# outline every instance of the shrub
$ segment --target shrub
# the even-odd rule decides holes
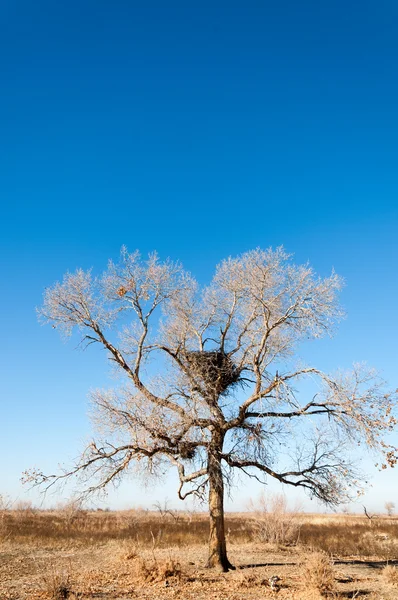
[[[300,524],[298,512],[288,510],[286,498],[280,494],[267,497],[263,495],[258,502],[258,506],[254,508],[253,527],[253,536],[256,541],[282,545],[296,543],[299,537],[301,524]]]
[[[393,585],[398,585],[398,569],[395,567],[391,565],[387,565],[382,571],[382,575],[386,582]]]
[[[243,587],[244,588],[250,588],[259,586],[264,585],[265,581],[264,579],[258,576],[258,574],[251,572],[245,572],[241,570],[235,571],[234,577],[236,584],[239,588]]]
[[[51,600],[65,600],[69,598],[71,599],[75,597],[71,588],[70,573],[58,571],[53,568],[50,572],[42,577],[43,590]]]
[[[173,579],[180,581],[183,575],[183,571],[180,563],[172,558],[164,560],[157,560],[155,557],[149,561],[138,555],[134,559],[134,571],[137,578],[147,583],[161,582]]]
[[[301,583],[310,591],[318,591],[322,597],[334,592],[336,587],[333,566],[329,556],[322,552],[314,552],[308,556],[302,566],[301,579]]]

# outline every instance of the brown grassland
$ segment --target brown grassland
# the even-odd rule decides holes
[[[342,599],[392,600],[398,598],[398,518],[380,517],[369,520],[361,515],[315,515],[278,512],[263,514],[252,513],[226,514],[226,525],[230,561],[237,567],[234,572],[222,573],[204,568],[207,550],[208,520],[206,514],[136,510],[115,512],[75,510],[67,507],[61,510],[43,511],[23,507],[19,510],[0,511],[0,600],[129,599],[153,600],[157,599],[234,600],[245,598],[252,600],[268,598],[315,600],[323,598]]]

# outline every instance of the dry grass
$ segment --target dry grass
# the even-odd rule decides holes
[[[347,516],[343,518],[339,517],[335,520],[331,517],[315,522],[303,522],[300,531],[300,543],[304,546],[323,551],[330,555],[343,557],[354,556],[365,558],[372,556],[386,561],[393,560],[398,556],[398,519],[381,518],[376,520],[371,528],[365,518],[353,516]]]
[[[11,535],[14,540],[23,542],[40,540],[44,542],[53,543],[68,541],[85,544],[106,542],[110,540],[133,540],[138,544],[145,546],[151,546],[155,538],[157,547],[168,547],[172,545],[182,545],[189,546],[197,544],[206,544],[208,535],[208,518],[204,515],[199,515],[194,518],[190,515],[182,513],[177,520],[167,514],[164,518],[157,513],[146,511],[122,511],[118,512],[90,511],[78,510],[72,516],[66,511],[38,511],[34,512],[28,511],[8,511],[3,513],[2,524],[3,535]],[[242,528],[243,522],[241,518],[227,518],[227,529],[236,541],[249,541],[250,533],[246,526]]]
[[[40,511],[29,508],[25,510],[0,511],[0,542],[11,538],[14,542],[54,545],[66,544],[89,545],[115,540],[133,543],[138,547],[153,547],[158,548],[203,546],[207,544],[209,528],[207,515],[176,512],[168,514],[146,511],[122,511],[116,512],[76,510]],[[389,562],[398,557],[398,518],[379,518],[369,527],[367,519],[352,515],[318,515],[313,517],[289,511],[276,502],[252,513],[228,514],[226,518],[226,529],[229,546],[254,542],[288,545],[294,543],[310,549],[323,551],[330,555],[342,557],[355,556],[366,558],[373,556]]]
[[[315,552],[308,555],[304,561],[302,567],[300,580],[306,591],[311,592],[319,593],[321,597],[325,597],[329,596],[336,591],[335,575],[333,565],[329,557],[324,552]]]
[[[164,560],[157,560],[155,556],[151,561],[138,556],[135,560],[135,574],[138,580],[145,583],[164,582],[168,582],[171,580],[181,581],[184,574],[180,563],[171,557]]]
[[[203,568],[206,560],[208,523],[206,514],[135,511],[116,512],[75,510],[41,511],[29,507],[16,511],[3,511],[0,516],[3,534],[0,550],[0,600],[73,600],[137,598],[148,600],[178,597],[182,600],[240,600],[244,597],[253,600],[277,597],[281,600],[316,600],[327,597],[337,599],[396,600],[397,568],[390,564],[398,559],[398,519],[376,519],[371,529],[364,518],[351,515],[294,515],[276,511],[275,530],[264,538],[258,537],[257,514],[228,514],[226,521],[229,553],[232,561],[238,568],[234,573],[218,574]],[[300,524],[300,539],[291,545],[291,537],[279,534],[288,531],[284,518]],[[268,507],[265,517],[271,528],[273,513]],[[279,577],[276,588],[272,589],[269,581],[275,576]],[[329,558],[333,552],[334,567]]]
[[[75,596],[72,589],[70,572],[66,571],[59,571],[54,565],[46,574],[42,576],[41,582],[41,586],[47,597],[52,600],[60,600],[71,599]]]
[[[382,575],[385,581],[390,584],[396,586],[398,586],[398,570],[395,566],[388,565],[382,570]]]
[[[297,543],[299,539],[301,526],[300,516],[298,511],[289,511],[287,505],[287,501],[284,495],[274,495],[269,497],[262,495],[256,507],[253,505],[252,529],[254,539],[260,542],[281,545],[287,545]]]

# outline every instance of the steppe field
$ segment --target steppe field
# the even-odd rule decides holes
[[[323,598],[342,599],[392,600],[398,598],[398,518],[382,516],[369,519],[362,515],[333,514],[319,515],[282,513],[250,513],[228,514],[226,520],[229,557],[237,569],[228,573],[220,573],[205,568],[207,545],[208,523],[206,514],[165,511],[84,511],[66,507],[61,510],[45,511],[22,507],[18,510],[7,510],[0,513],[0,600],[124,599],[239,600],[245,598],[253,600],[268,598],[311,600]]]

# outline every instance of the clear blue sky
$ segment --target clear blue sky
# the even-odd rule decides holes
[[[222,258],[258,246],[283,245],[301,262],[309,260],[317,271],[326,276],[332,267],[348,281],[341,300],[349,315],[334,340],[317,343],[308,352],[320,368],[331,369],[364,359],[381,370],[394,386],[398,385],[397,354],[398,319],[397,315],[398,81],[398,4],[392,0],[352,2],[267,2],[167,2],[101,1],[36,2],[4,0],[0,7],[0,135],[1,353],[0,492],[24,498],[18,480],[22,470],[33,465],[50,470],[75,455],[88,432],[86,396],[90,388],[109,384],[106,364],[100,351],[73,352],[73,344],[65,345],[51,329],[39,327],[34,314],[44,288],[78,266],[102,269],[109,257],[116,257],[122,244],[178,259],[204,283],[210,278],[214,265]],[[366,502],[379,509],[387,498],[398,502],[397,473],[379,474]],[[152,503],[133,483],[111,497],[115,506]],[[172,480],[161,491],[174,500]],[[236,492],[237,506],[243,505],[245,493]]]

